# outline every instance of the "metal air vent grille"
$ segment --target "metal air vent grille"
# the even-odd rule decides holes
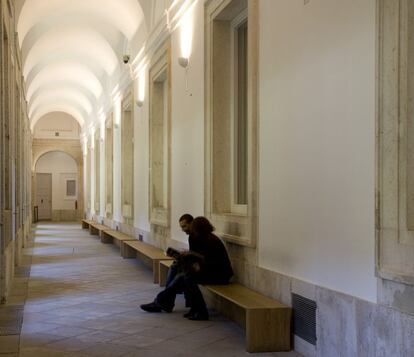
[[[296,294],[292,294],[293,322],[293,328],[294,334],[313,345],[316,345],[316,310],[317,306],[315,301],[309,299],[302,296]]]

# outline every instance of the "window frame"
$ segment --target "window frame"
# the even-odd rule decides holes
[[[65,184],[65,200],[76,200],[78,196],[78,183],[76,178],[64,178]],[[68,196],[67,193],[67,189],[68,181],[74,181],[75,183],[75,194],[73,195]]]
[[[212,0],[205,3],[205,180],[204,207],[205,215],[215,227],[218,234],[225,240],[236,244],[253,248],[256,247],[258,217],[258,124],[257,101],[258,53],[258,0],[241,1],[237,0]],[[234,185],[231,171],[233,163],[231,150],[232,133],[231,114],[234,103],[231,98],[231,58],[230,45],[231,35],[230,24],[242,11],[247,7],[247,19],[248,23],[247,34],[248,47],[247,56],[247,207],[240,210],[233,204],[234,196]]]
[[[237,129],[238,131],[238,114],[239,102],[237,99],[237,93],[239,86],[238,75],[237,73],[239,65],[238,48],[238,29],[245,24],[248,24],[248,13],[247,8],[242,11],[232,20],[230,25],[231,37],[230,41],[231,45],[230,51],[231,53],[231,57],[230,61],[231,69],[230,73],[231,77],[230,81],[231,85],[230,89],[231,101],[231,130],[230,128],[231,134],[231,205],[230,212],[234,214],[247,215],[248,204],[241,204],[237,202],[237,194],[239,183],[237,164],[239,158]],[[246,58],[248,56],[246,48]],[[246,87],[248,86],[246,77]]]
[[[152,58],[149,70],[149,164],[149,201],[148,203],[150,224],[166,228],[170,227],[171,203],[171,122],[171,102],[172,98],[171,87],[171,45],[169,39],[161,45]],[[152,169],[154,163],[155,149],[153,142],[155,138],[153,137],[154,113],[155,104],[154,99],[154,89],[158,82],[163,84],[163,101],[163,114],[163,125],[167,124],[163,131],[163,143],[167,143],[162,154],[163,158],[163,180],[161,184],[163,192],[162,206],[155,204],[154,197],[154,184],[156,184],[154,177],[155,175]],[[165,79],[161,80],[159,79],[165,75]],[[167,103],[164,103],[166,99]]]

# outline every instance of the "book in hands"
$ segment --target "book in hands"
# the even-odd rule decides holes
[[[171,247],[168,247],[166,251],[166,255],[175,259],[178,259],[180,257],[181,253],[181,252]]]

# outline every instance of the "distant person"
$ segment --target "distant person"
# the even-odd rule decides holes
[[[214,228],[208,220],[204,217],[196,217],[191,224],[191,231],[190,236],[191,240],[190,251],[182,253],[178,258],[178,265],[181,269],[165,289],[158,294],[153,302],[141,305],[142,309],[148,312],[160,312],[162,311],[171,312],[174,306],[176,295],[181,292],[184,292],[186,304],[191,309],[184,316],[191,320],[208,320],[209,316],[206,304],[199,288],[197,284],[227,284],[232,276],[233,272],[227,252],[223,243],[217,236],[213,234]]]

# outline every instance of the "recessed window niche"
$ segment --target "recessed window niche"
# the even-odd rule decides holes
[[[113,193],[113,120],[112,113],[106,123],[105,134],[105,163],[106,167],[105,188],[105,198],[106,196],[105,206],[106,216],[108,219],[112,219]]]
[[[94,142],[94,147],[95,173],[95,205],[94,203],[95,214],[99,215],[100,213],[100,130],[96,128],[95,132],[94,137],[95,144]]]
[[[133,210],[134,192],[133,188],[134,178],[134,164],[133,160],[134,150],[134,130],[133,97],[133,89],[130,89],[122,101],[121,126],[121,147],[122,159],[121,163],[122,171],[122,214],[124,218],[124,222],[131,225],[133,224]]]
[[[86,207],[89,212],[91,209],[91,179],[92,163],[93,151],[91,143],[89,138],[88,137],[87,149],[86,158],[85,156],[86,163],[85,161],[86,169]]]
[[[169,227],[170,223],[170,198],[169,185],[170,175],[169,171],[170,167],[170,119],[171,115],[170,100],[170,50],[169,43],[163,45],[154,56],[149,74],[150,92],[150,114],[149,118],[150,122],[149,126],[150,140],[150,191],[149,189],[150,219],[151,223],[163,227]]]
[[[222,238],[237,244],[254,247],[256,243],[257,225],[257,102],[258,25],[258,0],[213,0],[205,4],[206,24],[205,49],[206,53],[205,80],[205,115],[206,125],[205,150],[206,154],[205,167],[205,214],[213,223]]]

